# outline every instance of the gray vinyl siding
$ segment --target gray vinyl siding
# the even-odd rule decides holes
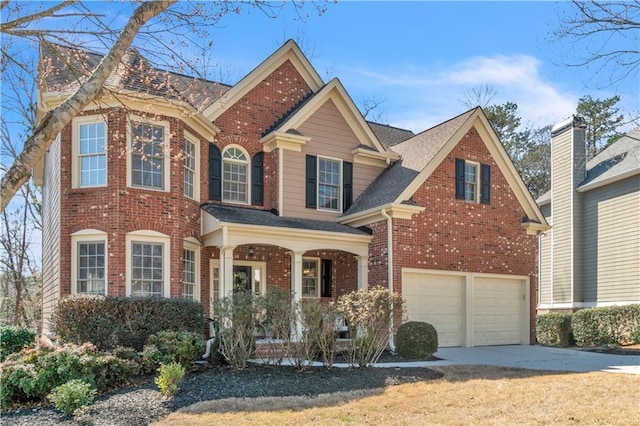
[[[56,303],[59,298],[60,270],[60,154],[61,146],[59,135],[50,148],[45,158],[43,194],[43,219],[42,242],[42,260],[43,278],[42,291],[42,332],[47,335],[51,330],[50,318]]]
[[[539,236],[539,263],[539,304],[552,304],[552,248],[553,228]],[[552,219],[549,215],[550,211],[550,204],[541,209],[548,223],[552,226]]]
[[[640,176],[636,176],[584,193],[584,301],[588,303],[640,302]]]

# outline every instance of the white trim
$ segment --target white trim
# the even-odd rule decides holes
[[[106,148],[109,144],[109,133],[108,124],[104,116],[100,114],[93,114],[95,115],[90,115],[74,117],[72,121],[72,189],[84,188],[96,188],[108,186],[108,153]],[[105,174],[105,183],[98,185],[81,185],[81,178],[80,151],[79,147],[80,141],[80,126],[88,124],[97,124],[100,123],[104,124],[105,131],[104,140]]]
[[[126,296],[130,297],[132,290],[131,286],[132,276],[132,244],[135,242],[140,243],[159,244],[163,244],[163,297],[170,297],[171,278],[170,269],[171,255],[170,257],[171,241],[169,236],[155,231],[145,230],[131,232],[126,234],[126,248],[125,252],[126,276]]]
[[[311,140],[311,137],[295,134],[273,131],[259,140],[263,145],[264,152],[270,152],[276,149],[284,149],[296,152],[301,152],[303,146]]]
[[[479,162],[465,159],[463,159],[464,163],[464,186],[465,184],[464,191],[464,201],[469,202],[476,204],[480,202],[480,184],[481,165]],[[466,171],[467,163],[475,168],[475,187],[472,200],[467,200],[467,195],[466,184],[467,186]]]
[[[611,184],[634,176],[640,174],[640,167],[635,169],[600,180],[588,183],[578,187],[577,190],[579,192],[585,192],[599,188],[603,186]]]
[[[199,242],[197,243],[192,242],[193,237],[189,237],[184,239],[183,244],[183,250],[189,250],[194,252],[195,256],[195,277],[193,299],[195,301],[201,301],[201,268],[200,264],[201,260],[201,246]],[[184,284],[183,282],[182,291],[184,296]]]
[[[241,205],[251,205],[251,195],[252,179],[251,174],[252,170],[251,157],[246,149],[237,144],[228,144],[221,152],[221,199],[223,202]],[[229,200],[225,199],[224,195],[225,191],[224,187],[225,181],[224,177],[225,171],[224,169],[225,161],[224,153],[233,148],[240,150],[245,156],[247,160],[243,162],[239,160],[229,159],[225,160],[229,163],[234,164],[242,164],[246,166],[246,200],[245,202]]]
[[[195,160],[194,181],[193,186],[194,196],[192,197],[185,195],[185,197],[192,199],[200,203],[200,184],[201,178],[200,163],[201,159],[200,148],[200,139],[194,136],[190,132],[184,131],[183,139],[191,143],[195,146],[195,150],[194,154]],[[184,173],[185,167],[183,161],[183,183],[184,181]],[[183,189],[183,195],[184,193],[184,187]]]
[[[127,168],[126,172],[127,186],[135,189],[165,192],[170,192],[170,168],[171,164],[170,159],[171,138],[170,127],[170,123],[165,120],[155,120],[135,115],[129,115],[127,122],[127,151],[126,164]],[[132,186],[132,149],[133,135],[132,122],[156,126],[164,127],[163,134],[162,153],[163,161],[163,188],[157,188],[142,186]]]
[[[390,216],[393,218],[402,219],[411,219],[416,214],[420,213],[425,210],[425,207],[405,204],[390,203],[382,206],[338,218],[339,223],[346,224],[354,227],[358,227],[385,220],[384,215],[380,212],[383,210]]]
[[[281,218],[285,212],[283,212],[284,206],[284,159],[285,151],[281,146],[278,150],[278,214]]]
[[[104,243],[104,272],[105,290],[104,295],[108,295],[108,261],[109,257],[108,248],[108,234],[105,232],[93,229],[85,229],[71,234],[71,295],[84,294],[77,291],[78,267],[78,243],[99,242]]]
[[[233,266],[249,266],[252,270],[252,275],[257,267],[260,271],[260,294],[262,295],[266,294],[267,282],[266,278],[267,276],[267,263],[259,261],[249,261],[237,260],[233,259]],[[252,283],[252,290],[253,288],[253,283],[255,275],[251,277]]]

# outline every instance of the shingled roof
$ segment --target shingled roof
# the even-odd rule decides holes
[[[370,232],[331,221],[325,221],[299,218],[283,217],[279,216],[271,211],[248,208],[229,206],[211,203],[201,205],[202,209],[221,222],[253,225],[285,228],[302,229],[327,232],[343,233],[355,235],[370,235]]]
[[[376,123],[377,122],[367,121],[371,129],[382,144],[387,148],[389,148],[416,135],[412,131],[384,124]]]
[[[135,49],[131,47],[123,57],[121,62],[107,80],[105,87],[117,90],[123,90],[152,95],[183,101],[189,104],[198,110],[202,110],[212,103],[228,90],[230,86],[219,83],[192,77],[156,68]],[[58,45],[42,44],[40,53],[45,87],[45,91],[56,92],[72,92],[84,81],[98,65],[102,59],[104,55]]]
[[[409,200],[396,200],[400,195],[426,166],[446,144],[456,132],[477,109],[473,109],[418,134],[404,141],[391,146],[391,150],[401,155],[402,159],[383,172],[358,198],[343,216],[347,216],[395,202],[405,202]]]

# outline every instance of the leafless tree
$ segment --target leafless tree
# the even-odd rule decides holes
[[[385,98],[381,98],[374,96],[366,96],[362,99],[361,106],[361,111],[363,116],[366,120],[375,122],[381,124],[388,124],[388,120],[385,112],[380,108],[386,100]]]
[[[188,72],[191,68],[190,62],[183,54],[189,47],[204,41],[207,35],[207,30],[218,23],[222,17],[229,13],[239,13],[247,7],[257,8],[270,17],[275,17],[283,7],[293,7],[302,20],[306,11],[304,1],[275,3],[264,0],[254,0],[250,2],[217,1],[203,2],[167,0],[163,1],[133,2],[118,4],[122,14],[130,13],[127,21],[122,28],[117,20],[100,12],[105,6],[100,3],[87,3],[71,0],[56,3],[46,2],[34,3],[3,0],[0,4],[2,19],[0,30],[3,36],[2,48],[3,67],[16,66],[29,76],[46,75],[47,69],[34,70],[26,66],[23,59],[25,51],[33,56],[39,46],[45,45],[56,53],[58,45],[72,48],[107,52],[92,69],[81,69],[82,59],[79,53],[74,60],[66,61],[64,57],[57,58],[79,67],[74,91],[66,100],[40,118],[35,128],[25,137],[21,152],[6,170],[0,182],[0,212],[4,210],[11,199],[24,183],[28,181],[31,171],[42,158],[56,136],[77,114],[97,100],[105,89],[105,83],[119,65],[124,65],[123,58],[132,45],[147,57],[152,57],[156,66],[166,69],[182,69]],[[325,2],[311,2],[314,12],[323,13]]]
[[[560,25],[553,33],[553,41],[567,41],[572,45],[570,51],[562,50],[562,56],[565,66],[580,67],[588,65],[596,65],[600,68],[599,73],[610,76],[610,80],[607,84],[614,85],[624,80],[636,78],[640,67],[640,0],[622,0],[602,2],[591,0],[573,0],[562,8],[559,14]]]

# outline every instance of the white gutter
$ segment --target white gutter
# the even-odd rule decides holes
[[[393,317],[394,313],[392,300],[393,302],[393,247],[392,218],[387,214],[386,209],[381,209],[381,215],[387,220],[387,240],[388,244],[387,259],[387,263],[388,269],[387,273],[388,277],[387,278],[390,301],[389,337],[388,345],[391,352],[395,354],[396,350],[393,333],[394,327]]]

